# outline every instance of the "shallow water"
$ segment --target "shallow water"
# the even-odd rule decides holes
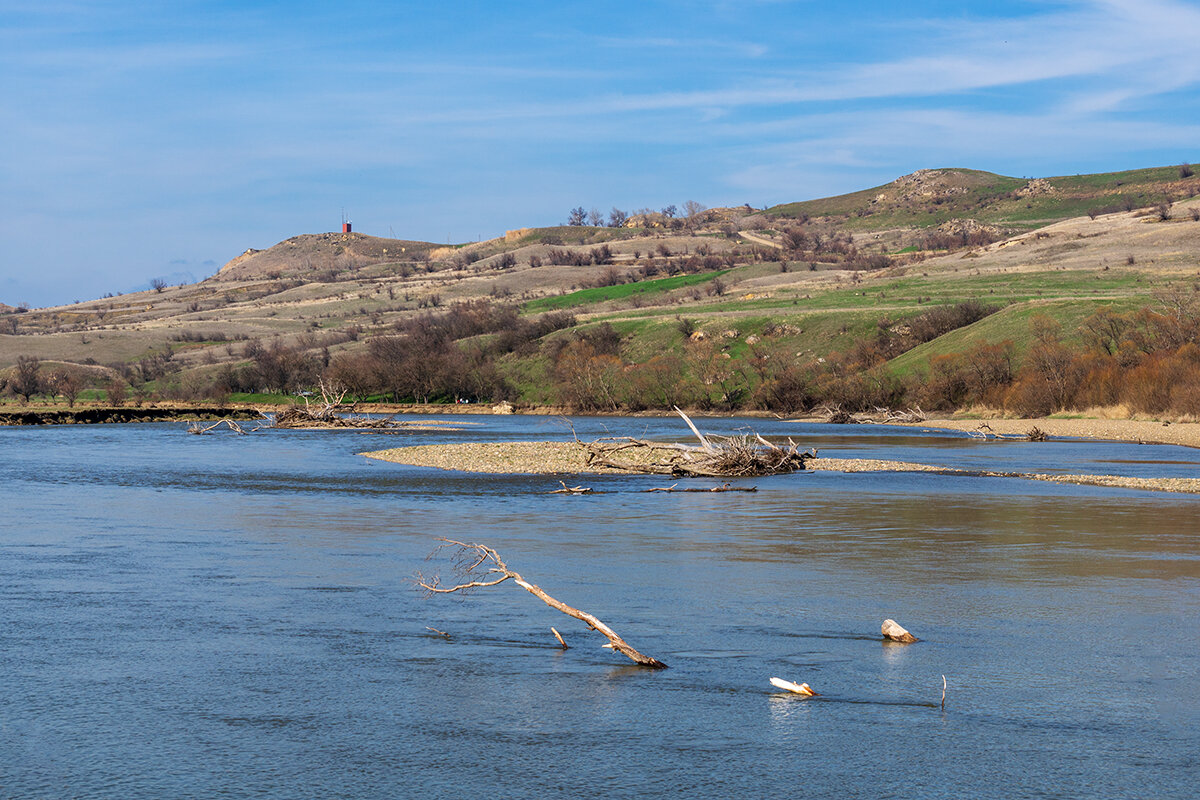
[[[643,495],[662,478],[611,476],[582,479],[603,495],[553,496],[554,477],[469,475],[383,463],[356,456],[360,451],[439,441],[570,438],[552,419],[487,416],[461,431],[384,434],[302,431],[188,437],[180,424],[0,428],[0,798],[388,797],[413,795],[777,797],[1191,797],[1200,768],[1200,663],[1191,629],[1200,611],[1200,498],[1006,479],[907,474],[805,474],[756,479],[757,493]],[[975,469],[1198,476],[1200,453],[1185,448],[1070,442],[981,442],[953,434],[705,419],[704,429],[725,433],[745,426],[819,448],[821,456],[900,459]],[[485,542],[552,595],[595,614],[671,669],[646,671],[600,646],[604,639],[508,583],[465,598],[422,598],[410,582],[439,535]],[[674,420],[576,419],[579,435],[688,435]],[[884,645],[877,635],[883,618],[894,617],[924,640],[912,646]],[[773,675],[812,684],[823,696],[808,700],[778,694],[766,681]],[[573,647],[560,652],[548,629],[553,624]]]

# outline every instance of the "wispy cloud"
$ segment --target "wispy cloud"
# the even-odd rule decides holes
[[[624,50],[633,50],[654,49],[670,51],[682,50],[709,53],[731,53],[735,55],[750,58],[759,58],[769,53],[771,48],[765,43],[716,38],[659,37],[638,36],[590,36],[583,39],[598,46]]]
[[[945,3],[892,4],[882,0],[840,5],[807,0],[664,0],[613,13],[608,8],[471,4],[471,25],[462,25],[462,10],[429,4],[364,13],[365,0],[344,7],[304,0],[289,3],[19,2],[0,0],[0,68],[10,80],[0,98],[0,149],[17,156],[0,160],[0,237],[15,244],[0,257],[0,268],[52,260],[62,263],[44,291],[51,295],[75,263],[89,265],[83,281],[108,271],[128,271],[132,279],[107,279],[107,288],[132,284],[169,267],[163,254],[184,258],[192,269],[325,222],[345,203],[413,238],[466,238],[520,225],[561,221],[567,203],[653,205],[693,198],[709,203],[786,201],[860,188],[924,166],[971,166],[1021,175],[1197,160],[1200,0],[1055,0],[962,4],[954,16],[933,16]],[[131,212],[146,221],[135,248],[120,229]],[[53,240],[50,256],[19,243]]]
[[[423,121],[451,123],[559,116],[591,116],[691,109],[711,117],[714,110],[863,100],[936,97],[1056,81],[1104,81],[1106,90],[1075,101],[1076,111],[1111,110],[1129,100],[1174,91],[1200,82],[1200,59],[1195,58],[1195,39],[1200,33],[1200,8],[1173,0],[1147,0],[1135,4],[1116,0],[1095,0],[1066,11],[1049,12],[1027,19],[943,22],[932,25],[936,32],[924,49],[932,54],[898,59],[879,59],[817,67],[782,68],[768,66],[737,85],[650,92],[603,92],[565,102],[540,101],[431,112],[422,117]],[[662,46],[683,46],[675,40],[653,39]]]

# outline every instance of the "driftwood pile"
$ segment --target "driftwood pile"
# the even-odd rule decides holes
[[[270,422],[270,428],[342,428],[383,429],[397,427],[393,417],[373,418],[353,414],[354,405],[343,406],[343,401],[347,393],[345,389],[332,389],[320,384],[321,398],[318,403],[310,403],[308,397],[304,397],[304,406],[293,405],[273,414],[262,413]]]
[[[1002,434],[994,432],[990,425],[983,421],[976,429],[966,432],[969,437],[987,440],[1015,440],[1035,442],[1043,442],[1048,441],[1049,435],[1036,426],[1023,434]]]
[[[927,418],[925,412],[917,406],[904,410],[876,407],[873,411],[855,412],[847,411],[837,404],[821,406],[818,410],[827,423],[838,424],[880,424],[925,422]]]
[[[754,477],[781,474],[804,470],[807,460],[816,457],[814,452],[801,452],[796,444],[789,439],[789,447],[781,447],[769,442],[756,433],[731,436],[703,435],[680,408],[676,410],[699,440],[699,446],[658,442],[628,437],[607,438],[578,443],[587,453],[587,466],[598,465],[635,473],[668,475],[676,477]]]
[[[218,421],[210,425],[205,425],[201,422],[197,421],[189,424],[187,430],[188,434],[204,435],[212,432],[223,425],[238,435],[246,435],[259,429],[255,428],[248,431],[231,419],[226,418]]]

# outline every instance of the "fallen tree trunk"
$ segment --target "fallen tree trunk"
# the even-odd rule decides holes
[[[434,554],[445,547],[456,548],[455,573],[463,582],[450,587],[443,587],[437,577],[427,580],[418,574],[417,582],[428,594],[441,593],[467,592],[473,589],[495,586],[510,579],[519,586],[540,599],[549,606],[563,613],[582,621],[608,639],[612,648],[622,653],[638,664],[658,669],[666,668],[666,664],[635,649],[607,625],[593,615],[575,608],[556,599],[537,586],[525,580],[520,574],[508,567],[495,550],[485,545],[442,539],[443,544],[434,550]]]

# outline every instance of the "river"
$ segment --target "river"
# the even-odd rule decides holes
[[[0,798],[585,797],[1116,797],[1191,798],[1200,772],[1200,660],[1194,637],[1200,610],[1200,497],[1008,479],[924,474],[800,474],[743,481],[757,493],[642,493],[665,482],[649,475],[585,478],[595,495],[553,496],[554,477],[473,475],[382,463],[357,454],[410,443],[570,438],[553,419],[474,416],[461,431],[382,433],[287,431],[189,436],[181,423],[0,428]],[[722,433],[748,426],[819,448],[821,456],[915,461],[959,468],[1181,476],[1200,475],[1200,452],[1178,447],[1073,442],[983,442],[947,433],[709,418],[700,427]],[[635,667],[599,636],[510,583],[467,596],[423,597],[410,580],[416,572],[447,572],[445,559],[425,560],[440,536],[483,542],[553,596],[599,616],[638,649],[670,664],[662,672]],[[689,436],[678,420],[579,418],[578,433]],[[907,646],[880,642],[880,623],[890,616],[923,640]],[[811,684],[820,697],[782,695],[767,682],[773,676]],[[571,649],[559,650],[549,627],[561,630]]]

